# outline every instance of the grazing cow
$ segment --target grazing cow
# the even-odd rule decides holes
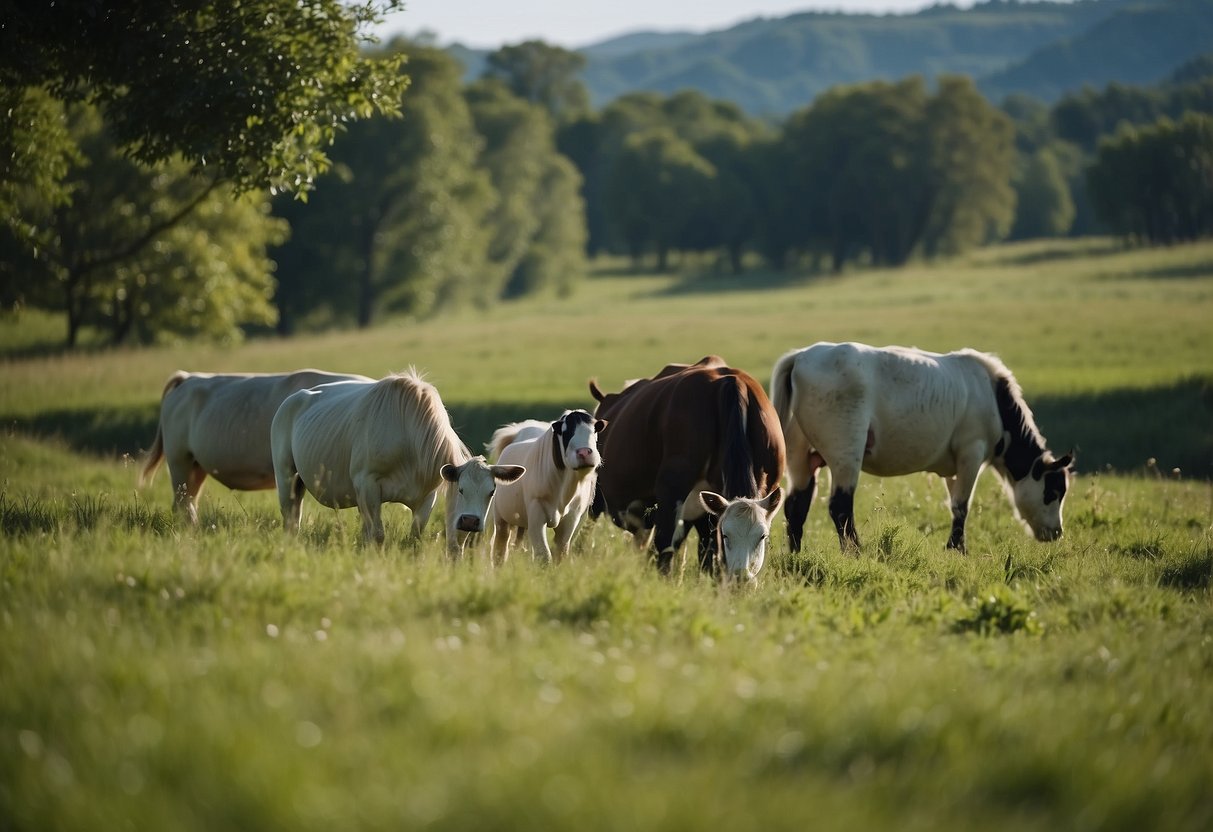
[[[853,517],[853,499],[860,471],[884,478],[926,470],[941,475],[949,489],[953,521],[947,548],[965,550],[965,523],[976,479],[988,463],[999,476],[1019,518],[1039,541],[1055,540],[1062,535],[1062,507],[1068,484],[1072,453],[1056,459],[1041,434],[1011,372],[995,356],[969,349],[943,354],[898,347],[877,348],[857,343],[821,343],[785,354],[775,363],[771,385],[773,401],[785,428],[791,486],[785,508],[791,549],[798,552],[819,468],[829,465],[832,485],[828,508],[843,548],[860,545]]]
[[[261,490],[275,487],[274,470],[270,446],[270,424],[282,400],[294,392],[328,382],[356,379],[370,381],[363,376],[337,374],[308,369],[285,374],[222,374],[175,372],[167,381],[163,391],[158,429],[139,476],[140,486],[151,479],[162,460],[166,460],[174,493],[174,507],[196,524],[198,495],[208,474],[232,490]]]
[[[532,420],[506,425],[496,431],[486,447],[499,464],[510,462],[524,465],[529,473],[524,480],[501,487],[492,507],[495,530],[492,553],[496,563],[504,563],[508,556],[510,537],[514,529],[528,530],[532,553],[546,563],[551,562],[552,552],[547,543],[546,528],[554,528],[555,560],[560,561],[567,552],[572,536],[593,499],[596,482],[596,470],[601,462],[595,437],[605,426],[605,421],[597,420],[584,410],[572,410],[550,423]]]
[[[514,482],[526,472],[517,465],[487,465],[482,457],[473,457],[455,433],[437,390],[411,370],[382,378],[332,383],[292,394],[281,405],[271,424],[271,442],[275,476],[285,529],[289,532],[298,531],[305,489],[322,505],[334,508],[358,507],[362,519],[364,540],[384,543],[381,504],[392,501],[408,506],[413,514],[412,537],[419,538],[437,501],[437,490],[444,480],[448,483],[446,509],[447,549],[456,556],[467,534],[483,531],[496,482]]]
[[[599,475],[595,514],[607,511],[615,523],[634,534],[640,546],[647,544],[651,532],[659,570],[667,574],[690,525],[699,533],[699,562],[706,571],[713,568],[715,538],[712,515],[706,513],[697,495],[700,490],[714,490],[729,498],[770,496],[784,473],[784,441],[777,416],[761,385],[749,374],[727,367],[721,358],[709,355],[694,365],[668,365],[656,377],[632,381],[618,393],[604,394],[592,380],[589,391],[599,403],[594,415],[609,421],[602,437],[604,462]]]
[[[741,498],[731,501],[719,494],[709,491],[701,491],[698,496],[704,509],[717,518],[717,547],[722,573],[727,577],[741,577],[750,582],[756,578],[764,563],[771,522],[779,507],[783,495],[781,487],[777,487],[764,499]]]

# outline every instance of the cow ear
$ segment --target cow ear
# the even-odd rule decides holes
[[[1041,457],[1036,459],[1031,469],[1031,475],[1035,480],[1039,480],[1042,478],[1045,468],[1043,457]]]
[[[723,513],[730,503],[726,498],[719,494],[714,492],[704,490],[699,492],[699,500],[704,509],[711,514],[718,516]]]
[[[781,503],[783,496],[782,488],[777,486],[766,498],[760,501],[758,505],[764,509],[768,515],[774,514]]]
[[[1050,470],[1060,470],[1068,467],[1074,462],[1074,452],[1072,450],[1052,463],[1048,466]]]
[[[452,464],[448,463],[443,465],[440,471],[442,478],[449,482],[457,482],[460,474],[460,469]]]
[[[593,398],[600,403],[604,400],[605,395],[598,386],[595,379],[590,379],[588,384],[590,393]]]
[[[495,480],[506,483],[513,482],[522,477],[526,470],[524,466],[516,465],[492,465],[489,469]]]
[[[594,432],[601,432],[608,424],[607,420],[597,419],[594,423]]]

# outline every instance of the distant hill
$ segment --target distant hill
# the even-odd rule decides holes
[[[590,58],[606,60],[645,50],[678,48],[699,36],[695,33],[688,31],[661,32],[655,31],[638,31],[595,43],[580,50]]]
[[[1077,0],[1073,2],[1021,2],[1017,0],[992,0],[964,9],[942,3],[909,16],[810,12],[775,18],[757,18],[716,32],[636,32],[582,48],[589,62],[583,76],[596,108],[627,92],[647,90],[669,94],[688,87],[736,103],[752,114],[780,116],[804,106],[830,87],[879,79],[893,80],[916,74],[930,78],[945,73],[970,75],[993,101],[1015,91],[1049,101],[1085,85],[1101,87],[1109,83],[1150,84],[1165,78],[1179,65],[1209,51],[1213,40],[1213,0]],[[484,66],[484,52],[453,46],[471,77],[478,77]]]
[[[1020,62],[980,79],[981,88],[991,98],[998,99],[1013,91],[1027,92],[1046,101],[1085,86],[1102,87],[1113,81],[1124,84],[1151,85],[1167,80],[1178,66],[1213,49],[1213,3],[1208,0],[1166,0],[1130,4],[1073,37],[1060,39],[1041,48]]]

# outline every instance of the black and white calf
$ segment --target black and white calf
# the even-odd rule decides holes
[[[533,554],[545,562],[551,562],[553,553],[547,542],[546,528],[554,528],[555,559],[560,560],[567,553],[572,536],[593,499],[600,457],[597,447],[597,434],[607,424],[583,410],[571,410],[551,423],[531,420],[506,425],[496,431],[486,447],[499,464],[515,464],[526,468],[527,476],[515,483],[506,484],[498,488],[492,507],[494,526],[493,556],[496,563],[505,563],[513,530],[527,530]]]

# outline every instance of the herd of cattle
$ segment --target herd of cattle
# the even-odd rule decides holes
[[[413,370],[379,379],[306,370],[285,374],[220,374],[176,372],[163,390],[158,429],[139,478],[143,483],[164,460],[170,473],[175,507],[196,523],[198,495],[207,475],[238,491],[277,488],[285,529],[298,530],[305,491],[328,508],[359,507],[365,541],[384,542],[381,504],[395,501],[411,508],[413,536],[420,536],[444,486],[447,551],[458,557],[474,533],[492,534],[493,561],[501,564],[524,529],[533,557],[562,559],[583,516],[609,515],[667,573],[690,528],[697,530],[699,565],[718,574],[753,580],[762,567],[772,520],[783,503],[790,547],[798,552],[819,469],[831,468],[830,514],[844,549],[859,549],[852,505],[860,471],[883,477],[929,470],[947,483],[953,519],[948,547],[965,550],[964,525],[977,476],[987,464],[999,475],[1017,516],[1039,541],[1059,538],[1072,454],[1057,458],[1048,450],[1011,372],[994,356],[969,349],[940,355],[911,348],[821,343],[785,354],[774,365],[769,397],[757,379],[711,355],[694,364],[671,364],[610,394],[589,381],[596,411],[569,410],[552,422],[529,420],[502,426],[486,446],[493,461],[472,453],[458,437],[436,389]]]

